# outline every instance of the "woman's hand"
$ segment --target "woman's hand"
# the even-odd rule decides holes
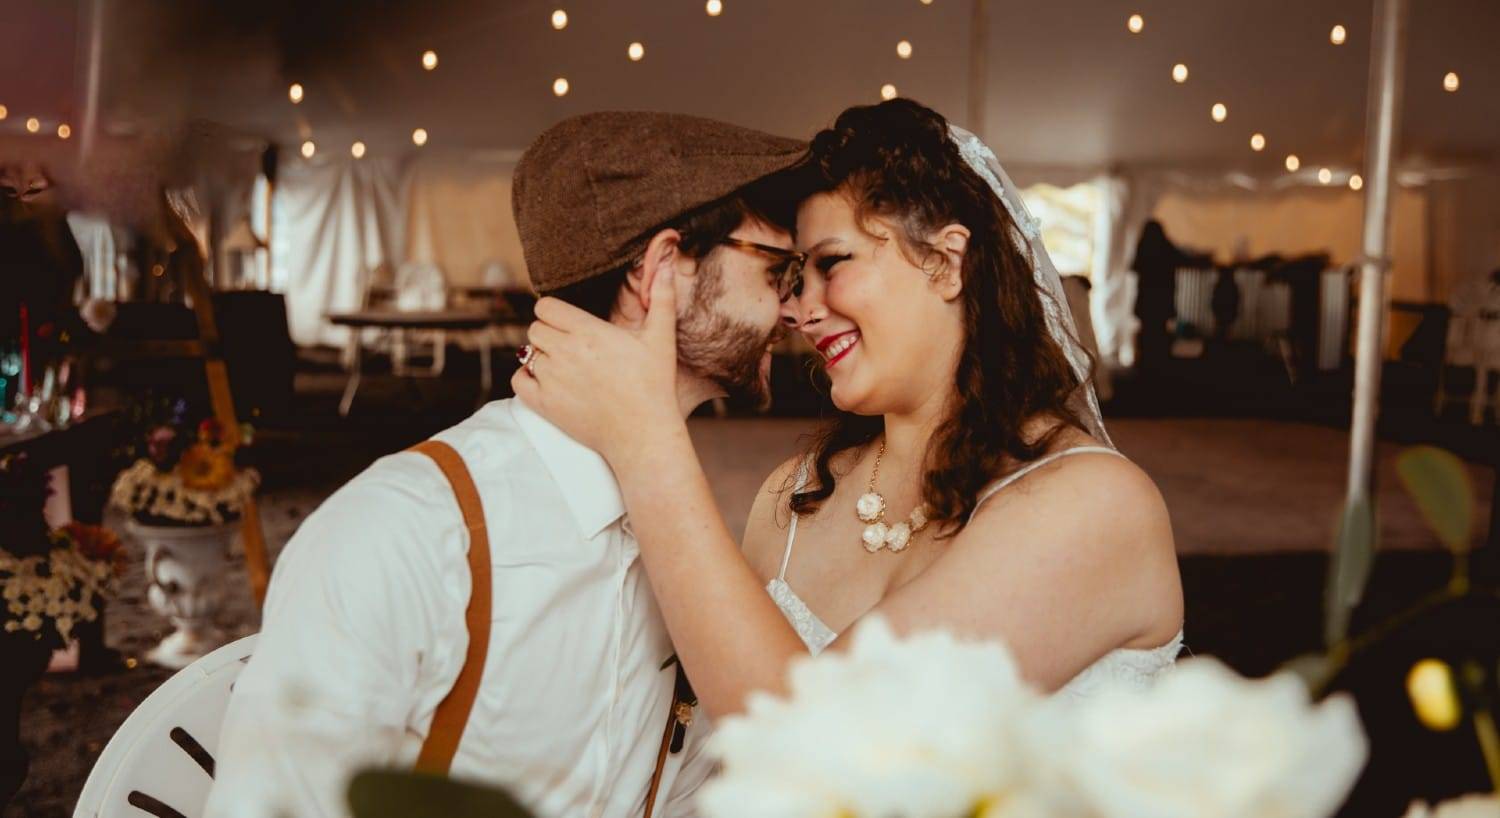
[[[529,328],[528,339],[535,352],[530,365],[519,368],[511,380],[515,394],[529,406],[579,442],[600,452],[613,466],[632,453],[632,447],[649,445],[649,432],[683,425],[677,394],[676,308],[672,264],[659,267],[648,292],[645,319],[640,329],[634,331],[606,322],[568,303],[552,298],[541,299],[535,307],[536,320]]]

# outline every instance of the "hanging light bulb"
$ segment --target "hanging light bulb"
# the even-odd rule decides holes
[[[304,87],[299,83],[294,83],[289,86],[288,94],[290,101],[294,104],[300,104],[304,98]]]
[[[1212,106],[1211,115],[1214,121],[1222,123],[1227,117],[1227,107],[1222,103],[1216,103]]]
[[[1459,89],[1460,84],[1459,75],[1455,72],[1448,72],[1443,79],[1443,88],[1450,93],[1455,92]]]
[[[1351,190],[1358,191],[1362,189],[1363,185],[1363,178],[1357,173],[1351,175],[1348,184]]]
[[[880,88],[880,93],[883,100],[890,100],[895,98],[898,94],[896,87],[892,84],[887,83]]]
[[[933,2],[933,0],[920,0],[920,2],[924,5],[931,5]]]
[[[425,145],[428,139],[428,134],[425,129],[419,127],[414,130],[412,134],[412,140],[415,145],[420,146]]]
[[[8,108],[4,105],[0,105],[0,120],[5,120],[8,116]]]
[[[58,125],[56,133],[59,138],[65,140],[69,139],[72,133],[70,126],[65,123]]]
[[[1144,27],[1144,20],[1141,14],[1132,14],[1128,19],[1127,26],[1129,31],[1134,34],[1138,34],[1142,32]]]
[[[1320,183],[1326,185],[1331,183],[1332,179],[1332,173],[1330,169],[1326,167],[1323,167],[1318,170],[1317,177]]]
[[[645,51],[642,43],[638,42],[633,42],[629,44],[627,51],[628,56],[631,61],[640,61],[644,56]]]
[[[25,127],[27,131],[34,134],[39,132],[40,128],[40,122],[36,117],[26,119]]]
[[[1286,156],[1285,165],[1286,169],[1291,172],[1297,171],[1300,167],[1300,159],[1294,154]]]
[[[424,69],[431,71],[435,69],[438,65],[438,56],[434,50],[428,50],[423,53],[421,60]]]
[[[351,146],[351,155],[357,159],[363,158],[366,152],[366,145],[361,141],[355,141]]]
[[[300,150],[303,157],[309,159],[313,157],[316,151],[316,147],[313,141],[309,140],[303,142]]]
[[[723,12],[723,5],[722,0],[707,0],[705,7],[706,13],[710,16],[717,17]]]
[[[557,9],[552,12],[551,17],[551,25],[556,30],[563,30],[568,24],[569,20],[568,15],[564,9]]]
[[[1183,83],[1188,79],[1189,73],[1187,65],[1180,63],[1173,66],[1172,75],[1173,79],[1178,83]]]
[[[899,57],[903,59],[909,59],[912,55],[913,50],[912,45],[908,40],[900,40],[896,46],[896,51]]]
[[[1266,145],[1266,139],[1262,133],[1253,133],[1250,139],[1250,145],[1254,151],[1258,152],[1263,150]]]
[[[559,77],[554,82],[552,88],[554,94],[559,97],[565,96],[569,92],[570,88],[569,81],[565,78]]]
[[[1347,32],[1343,25],[1336,25],[1331,29],[1330,36],[1330,42],[1334,45],[1343,45],[1346,41]]]

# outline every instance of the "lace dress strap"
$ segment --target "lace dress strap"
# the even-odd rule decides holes
[[[1079,446],[1050,454],[1029,463],[1012,473],[994,482],[979,495],[974,511],[970,516],[970,521],[985,501],[1012,483],[1034,470],[1066,456],[1085,453],[1099,453],[1113,455],[1124,458],[1123,454],[1113,448],[1101,446]]]

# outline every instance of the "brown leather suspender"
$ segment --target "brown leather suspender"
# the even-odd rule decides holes
[[[469,637],[464,664],[453,687],[437,708],[415,765],[417,771],[446,776],[455,756],[479,690],[490,640],[492,597],[491,560],[485,518],[479,494],[460,455],[448,444],[435,440],[427,440],[410,449],[433,459],[452,487],[469,535],[468,563],[472,580],[472,590],[465,617]],[[681,746],[681,732],[690,720],[691,706],[675,691],[646,800],[645,818],[652,816],[667,756]],[[685,685],[680,664],[677,668],[679,692]]]
[[[464,664],[452,688],[436,709],[430,728],[415,765],[416,771],[446,775],[456,753],[480,686],[490,639],[491,611],[492,603],[491,562],[485,518],[479,494],[461,457],[451,446],[436,440],[429,440],[414,446],[412,450],[426,455],[436,462],[453,489],[469,536],[468,560],[472,584],[471,596],[466,610],[465,619],[469,637]]]

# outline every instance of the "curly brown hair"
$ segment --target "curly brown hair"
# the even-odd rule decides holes
[[[939,252],[924,239],[945,225],[959,223],[971,231],[961,268],[964,341],[954,378],[954,400],[930,441],[924,459],[922,494],[932,520],[950,536],[963,529],[982,489],[1010,469],[1043,456],[1066,427],[1087,431],[1075,406],[1084,397],[1083,385],[1047,326],[1042,299],[1052,297],[1035,282],[1032,261],[1017,226],[988,184],[967,164],[949,135],[948,122],[938,113],[910,100],[896,99],[878,104],[848,108],[831,127],[816,134],[800,170],[803,197],[832,192],[848,196],[861,223],[878,216],[895,224],[902,251],[926,271]],[[790,508],[801,515],[814,511],[833,493],[836,477],[830,462],[840,453],[873,443],[884,430],[883,418],[839,411],[813,438],[806,456],[814,462],[816,481],[791,495]],[[1025,437],[1024,424],[1040,416],[1058,421],[1043,435],[1030,441]]]

